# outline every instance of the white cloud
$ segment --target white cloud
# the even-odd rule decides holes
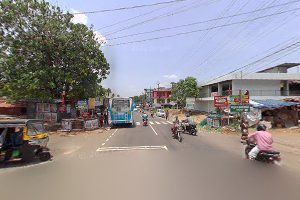
[[[174,74],[169,74],[171,75],[164,75],[163,77],[170,80],[173,80],[178,78],[178,76]]]
[[[95,37],[96,35],[96,40],[100,43],[102,44],[100,45],[103,45],[107,43],[107,39],[100,33],[98,31],[94,31]]]
[[[73,18],[72,17],[72,22],[74,23],[78,23],[85,24],[86,26],[88,19],[88,17],[84,14],[75,14]],[[80,12],[72,8],[70,9],[71,11],[71,13],[78,13]]]

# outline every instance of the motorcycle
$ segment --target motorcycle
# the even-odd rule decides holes
[[[257,161],[259,161],[274,164],[279,164],[281,160],[280,153],[281,152],[270,150],[272,151],[260,151],[255,159]],[[249,159],[249,155],[248,155],[251,150],[256,146],[256,144],[251,142],[248,140],[242,140],[241,143],[245,145],[246,145],[245,150],[245,155],[247,159]]]
[[[178,139],[179,142],[182,142],[182,138],[183,139],[181,135],[184,131],[184,127],[183,127],[182,123],[174,123],[174,125],[171,129],[172,135],[173,133],[173,138],[176,139]]]
[[[143,119],[143,126],[147,126],[148,124],[148,119]]]
[[[197,135],[197,131],[196,124],[188,124],[190,125],[186,126],[186,132],[191,135],[196,136]]]

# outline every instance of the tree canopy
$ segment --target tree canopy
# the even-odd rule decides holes
[[[197,85],[197,79],[193,77],[188,77],[183,80],[179,80],[176,84],[172,84],[175,86],[172,89],[172,100],[177,100],[177,102],[180,107],[184,107],[186,103],[186,98],[189,97],[197,97],[199,94],[200,90],[198,86]]]
[[[8,0],[2,0],[0,3],[0,54],[1,58],[0,63],[0,82],[2,86],[0,94],[15,99],[37,98],[42,100],[59,98],[61,94],[64,90],[67,98],[85,98],[94,96],[100,92],[99,85],[103,79],[105,79],[109,73],[109,65],[100,48],[102,43],[97,39],[92,29],[82,24],[75,24],[71,22],[73,15],[69,13],[64,13],[59,7],[51,5],[43,0],[16,0],[12,1]]]

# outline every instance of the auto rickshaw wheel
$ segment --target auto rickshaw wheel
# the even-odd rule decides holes
[[[38,155],[40,161],[44,162],[50,160],[51,156],[50,152],[40,152]]]

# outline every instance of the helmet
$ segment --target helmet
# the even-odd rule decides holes
[[[263,124],[258,124],[257,129],[257,131],[266,131],[267,127]]]

